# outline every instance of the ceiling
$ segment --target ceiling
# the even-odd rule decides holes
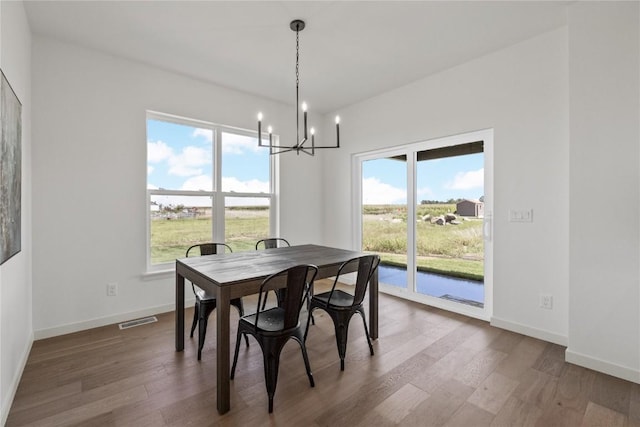
[[[373,1],[298,1],[223,2],[219,1],[25,1],[25,7],[31,28],[34,33],[131,59],[205,81],[291,104],[295,103],[295,33],[289,29],[289,22],[297,17],[306,21],[306,29],[300,33],[300,92],[312,111],[324,113],[333,111],[559,27],[566,24],[566,2],[489,1]]]

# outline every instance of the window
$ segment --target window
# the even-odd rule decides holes
[[[176,258],[184,257],[187,248],[196,243],[211,241],[227,242],[235,251],[253,249],[257,240],[274,234],[275,214],[273,168],[273,160],[266,149],[258,147],[256,133],[200,121],[192,120],[151,112],[147,116],[147,166],[148,246],[147,263],[149,270],[163,269],[171,265]]]

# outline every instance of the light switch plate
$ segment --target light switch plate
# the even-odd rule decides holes
[[[516,209],[509,209],[509,222],[533,222],[533,209],[518,210]]]

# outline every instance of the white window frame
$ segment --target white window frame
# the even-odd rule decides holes
[[[416,292],[416,261],[415,221],[407,221],[407,289],[381,284],[378,290],[388,294],[483,320],[490,320],[493,310],[493,238],[492,234],[493,190],[493,155],[494,134],[493,129],[485,129],[461,134],[360,153],[352,154],[352,210],[353,214],[352,221],[353,226],[352,245],[355,250],[362,249],[362,163],[368,160],[401,155],[407,155],[407,218],[415,218],[415,204],[409,201],[416,201],[416,173],[415,168],[418,151],[428,150],[483,140],[484,166],[484,223],[483,230],[485,247],[484,276],[484,308],[478,308],[422,294]]]
[[[155,120],[168,122],[181,125],[190,126],[211,130],[213,134],[212,145],[212,154],[213,176],[212,191],[191,191],[156,189],[146,189],[146,267],[147,273],[155,273],[173,271],[175,265],[173,261],[157,264],[151,264],[151,221],[149,210],[152,196],[157,195],[191,196],[210,197],[212,201],[212,241],[225,241],[225,197],[244,198],[258,198],[269,199],[269,235],[278,235],[279,225],[279,206],[277,194],[277,173],[279,165],[277,156],[269,156],[269,193],[222,192],[222,133],[230,133],[257,138],[257,132],[195,119],[186,118],[154,111],[147,111],[145,122],[145,136],[148,120]]]

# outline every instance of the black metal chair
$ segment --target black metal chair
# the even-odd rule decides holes
[[[216,297],[199,288],[192,283],[192,287],[196,300],[194,312],[194,316],[190,333],[192,339],[196,325],[199,325],[198,336],[198,360],[201,360],[201,355],[204,344],[209,316],[216,307]],[[187,248],[186,257],[197,256],[195,251],[199,250],[199,256],[218,254],[219,250],[232,252],[232,249],[227,244],[221,243],[200,243]],[[230,303],[237,308],[240,316],[244,315],[243,303],[241,298],[231,299]],[[247,336],[244,336],[248,347],[249,344]]]
[[[238,326],[236,348],[230,377],[233,381],[237,363],[241,334],[250,334],[258,341],[263,353],[265,380],[269,402],[269,413],[273,412],[273,400],[276,388],[281,350],[291,337],[300,344],[307,375],[312,388],[315,385],[311,371],[303,335],[303,331],[299,318],[301,309],[307,290],[307,283],[312,283],[318,271],[317,267],[313,265],[299,265],[284,270],[268,277],[264,280],[260,288],[256,313],[241,317]],[[268,291],[282,288],[283,284],[287,291],[281,306],[270,308],[266,310],[262,309],[262,300]]]
[[[290,245],[286,239],[282,238],[265,238],[267,239],[262,239],[257,242],[255,246],[255,250],[264,249],[269,249],[281,247],[289,247]]]
[[[290,247],[289,243],[286,239],[282,238],[266,238],[258,241],[255,246],[255,250],[266,249],[271,249],[281,247]],[[275,290],[277,300],[279,305],[284,296],[282,295],[280,290]],[[268,299],[266,295],[265,296],[262,309],[264,310]]]
[[[255,246],[256,250],[265,249],[270,249],[282,247],[290,247],[289,243],[286,239],[282,238],[266,238],[258,241]],[[275,292],[278,306],[280,305],[282,300],[285,298],[285,290],[281,289],[277,289],[273,292]],[[308,283],[308,293],[306,294],[306,298],[307,310],[310,306],[309,301],[310,296],[314,294],[313,293],[312,283]],[[266,294],[265,296],[262,309],[265,309],[268,297]],[[312,315],[311,319],[312,323],[315,325],[315,320]]]
[[[371,355],[375,355],[370,339],[363,306],[363,301],[369,281],[381,261],[378,255],[366,255],[361,257],[354,258],[343,263],[340,267],[330,291],[311,296],[309,312],[309,318],[311,318],[313,310],[317,308],[325,310],[333,319],[339,356],[341,361],[341,370],[344,371],[344,361],[346,353],[349,323],[352,317],[356,312],[361,315]],[[353,271],[357,264],[357,275],[354,293],[353,295],[335,288],[343,271],[347,272]],[[305,332],[305,342],[309,329],[309,319]]]

